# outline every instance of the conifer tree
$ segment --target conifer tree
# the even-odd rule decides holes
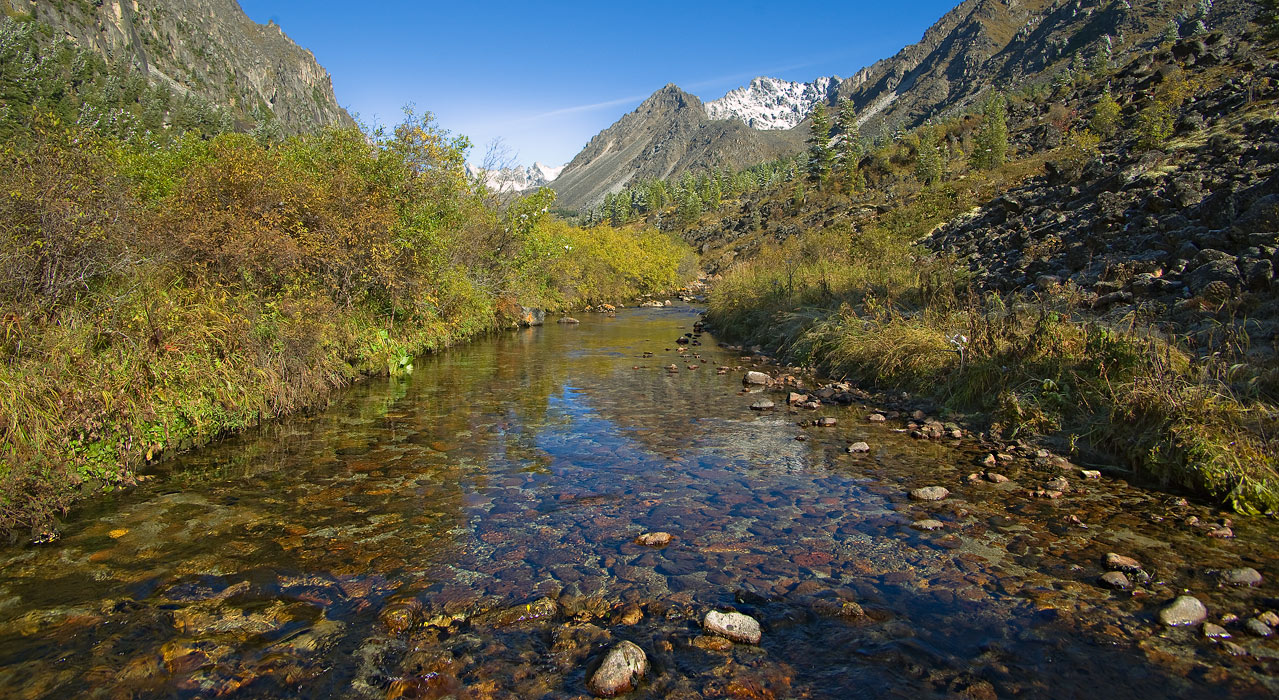
[[[915,176],[923,185],[932,185],[941,180],[943,164],[936,137],[932,128],[924,128],[919,131],[916,151]]]
[[[811,122],[811,131],[808,141],[809,147],[807,168],[809,179],[821,186],[828,180],[832,169],[833,159],[833,154],[830,143],[831,122],[824,104],[819,103],[810,114]]]
[[[859,163],[864,153],[864,148],[856,122],[856,113],[851,101],[845,99],[840,102],[837,124],[841,134],[841,140],[839,144],[839,178],[845,194],[853,194],[864,187],[864,179],[860,171]]]

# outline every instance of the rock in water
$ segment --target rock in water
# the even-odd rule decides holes
[[[750,408],[753,410],[761,411],[774,409],[775,404],[770,400],[765,399],[753,403]]]
[[[766,385],[769,381],[769,376],[764,373],[756,371],[748,371],[745,376],[743,382],[744,384],[753,385]]]
[[[572,317],[566,317],[558,319],[557,323],[564,324],[578,324],[581,322],[577,319]]]
[[[852,444],[847,448],[847,452],[855,454],[862,453],[867,453],[870,451],[870,447],[866,442],[860,441]]]
[[[1107,569],[1113,571],[1119,571],[1127,573],[1137,573],[1142,571],[1142,565],[1136,560],[1130,557],[1111,552],[1106,554],[1104,559],[1104,563]]]
[[[1243,567],[1224,571],[1221,575],[1222,581],[1230,585],[1239,586],[1255,586],[1261,583],[1263,579],[1262,575],[1255,569],[1250,567]]]
[[[931,486],[914,489],[909,492],[909,496],[912,500],[935,501],[944,499],[949,496],[949,491],[945,487],[939,486]]]
[[[710,611],[705,616],[703,626],[706,631],[719,635],[734,641],[752,644],[758,644],[763,636],[758,621],[751,617],[741,613],[735,612],[722,613],[717,611]]]
[[[672,537],[668,532],[652,532],[642,534],[636,538],[636,542],[641,545],[655,547],[661,547],[667,545],[671,541]]]
[[[1204,622],[1208,615],[1207,610],[1203,603],[1193,596],[1181,595],[1159,611],[1159,618],[1162,623],[1169,626],[1178,626],[1195,625]]]
[[[1099,578],[1099,583],[1104,586],[1116,590],[1126,590],[1131,587],[1131,583],[1125,574],[1119,571],[1108,571]]]
[[[646,655],[640,647],[629,641],[623,641],[612,647],[588,683],[589,690],[598,697],[611,697],[633,690],[646,673],[648,666]]]

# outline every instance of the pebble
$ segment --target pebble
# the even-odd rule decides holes
[[[934,501],[942,500],[949,496],[950,492],[945,487],[939,486],[930,486],[913,489],[909,493],[909,498],[913,500]]]
[[[1125,574],[1119,571],[1110,571],[1101,575],[1099,579],[1099,583],[1104,586],[1116,590],[1127,590],[1131,587],[1131,583]]]
[[[748,371],[745,375],[743,382],[744,384],[757,385],[767,385],[770,379],[768,375],[762,372],[754,371]]]
[[[1227,639],[1231,637],[1230,633],[1222,626],[1209,622],[1205,622],[1202,627],[1202,633],[1205,637],[1215,639]]]
[[[1120,571],[1130,573],[1136,573],[1143,570],[1142,565],[1134,558],[1112,552],[1105,554],[1104,564],[1107,569],[1113,571]]]
[[[760,411],[773,409],[775,405],[773,401],[765,399],[754,402],[750,407],[753,410]]]
[[[1272,627],[1279,626],[1279,615],[1271,611],[1266,611],[1257,616],[1260,621]]]
[[[814,425],[821,427],[832,427],[837,424],[837,420],[832,417],[825,417],[814,420]]]
[[[877,413],[869,415],[867,419],[870,422],[885,422],[886,418],[884,415]]]
[[[1080,470],[1080,474],[1081,478],[1088,479],[1100,479],[1102,473],[1098,470]]]
[[[944,527],[944,523],[935,519],[925,519],[912,522],[912,527],[922,530],[931,531],[940,529]]]
[[[648,663],[645,653],[639,646],[629,641],[622,641],[610,649],[600,666],[592,676],[588,684],[588,689],[598,697],[611,697],[633,690],[647,671]]]
[[[1203,603],[1193,596],[1183,595],[1178,597],[1159,611],[1159,618],[1162,623],[1169,626],[1182,626],[1199,624],[1207,618],[1207,610]]]
[[[992,483],[1004,483],[1009,481],[1008,477],[998,473],[987,471],[985,475],[986,480]]]
[[[1223,571],[1221,574],[1222,581],[1227,584],[1237,586],[1255,586],[1260,584],[1263,579],[1262,575],[1256,569],[1249,567],[1242,567]]]
[[[723,613],[718,611],[710,611],[705,616],[703,626],[706,631],[729,639],[733,641],[754,644],[758,644],[763,636],[758,621],[747,615],[736,612]]]
[[[673,536],[669,533],[660,531],[658,532],[645,533],[638,536],[635,541],[639,544],[652,547],[661,547],[669,544]]]
[[[847,452],[852,453],[868,453],[870,450],[870,446],[865,442],[860,441],[852,444],[847,448]]]
[[[1273,633],[1274,629],[1257,618],[1251,618],[1245,622],[1244,627],[1252,635],[1265,638],[1270,637]]]

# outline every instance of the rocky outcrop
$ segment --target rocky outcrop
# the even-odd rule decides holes
[[[329,75],[310,52],[298,46],[275,24],[260,25],[252,21],[234,0],[100,0],[96,2],[46,2],[34,0],[2,0],[10,14],[25,14],[52,29],[52,39],[65,39],[116,64],[124,63],[145,75],[150,83],[167,86],[178,96],[192,94],[228,111],[242,128],[272,115],[286,134],[308,132],[326,125],[354,126],[354,121],[337,103]]]

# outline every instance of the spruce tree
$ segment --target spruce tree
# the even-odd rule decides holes
[[[931,185],[941,181],[943,165],[942,157],[937,144],[937,140],[932,128],[923,128],[919,133],[916,151],[915,176],[923,185]]]
[[[831,122],[824,104],[819,103],[810,114],[811,122],[811,132],[808,140],[809,148],[807,168],[809,179],[821,186],[828,180],[832,169],[833,155],[830,145]]]
[[[840,102],[837,124],[841,134],[841,140],[839,146],[839,177],[842,188],[846,194],[852,194],[864,187],[864,179],[860,171],[859,162],[864,153],[864,148],[857,125],[855,109],[849,100],[845,99]]]

